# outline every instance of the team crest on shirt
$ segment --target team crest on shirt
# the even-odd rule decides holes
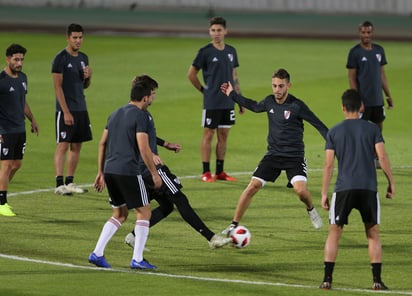
[[[233,55],[234,54],[229,53],[228,56],[229,59],[232,63],[234,58]]]
[[[376,57],[380,64],[382,57],[382,55],[378,53],[377,55],[376,53]]]
[[[291,114],[291,111],[287,110],[285,110],[284,113],[284,117],[285,119],[289,119]]]
[[[8,156],[9,148],[3,148],[2,150],[2,154],[6,156],[7,154]]]
[[[22,82],[22,85],[25,91],[27,91],[27,87],[26,82]]]
[[[64,131],[59,133],[61,134],[60,135],[62,139],[65,139],[67,137],[67,133]]]

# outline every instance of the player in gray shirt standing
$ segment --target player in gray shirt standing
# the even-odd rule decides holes
[[[393,100],[390,94],[389,88],[384,68],[387,63],[385,52],[382,46],[372,42],[373,30],[372,22],[366,21],[359,25],[359,29],[360,43],[354,46],[349,52],[346,66],[348,70],[349,84],[351,88],[359,91],[363,104],[362,119],[371,121],[378,125],[382,131],[383,122],[385,118],[384,101],[382,91],[385,92],[388,109],[393,109]]]
[[[6,50],[6,67],[0,73],[0,161],[1,165],[0,174],[0,215],[7,216],[14,216],[16,215],[7,201],[7,193],[9,184],[17,171],[22,166],[22,161],[26,146],[26,139],[25,116],[31,121],[31,131],[38,134],[39,130],[37,123],[26,100],[27,86],[27,77],[22,71],[26,49],[20,45],[16,44],[12,44]]]
[[[153,188],[160,189],[162,181],[153,162],[148,133],[150,126],[148,117],[145,111],[150,103],[151,86],[143,83],[138,83],[132,86],[131,95],[131,101],[111,114],[99,144],[98,163],[98,172],[95,182],[95,187],[98,192],[102,191],[106,184],[110,198],[110,203],[113,209],[113,215],[104,225],[94,251],[89,255],[89,262],[99,267],[110,268],[104,256],[104,251],[107,244],[119,228],[126,220],[128,216],[128,209],[134,209],[136,214],[136,221],[134,230],[136,235],[132,259],[130,263],[130,269],[155,269],[156,267],[143,259],[143,252],[149,232],[151,212],[150,199],[145,186],[138,158],[142,158],[153,179]]]
[[[382,250],[379,234],[380,214],[379,196],[377,190],[377,176],[374,161],[376,153],[388,182],[386,197],[391,199],[395,192],[395,187],[389,160],[384,146],[384,142],[380,130],[375,124],[359,119],[359,113],[361,106],[361,98],[358,91],[351,89],[344,92],[342,96],[342,107],[345,117],[344,121],[331,128],[327,136],[322,189],[322,208],[329,211],[329,233],[325,244],[324,263],[324,278],[320,288],[331,289],[332,283],[332,275],[338,251],[338,243],[343,231],[344,224],[348,224],[348,216],[354,208],[360,212],[364,225],[369,247],[368,247],[373,277],[373,290],[384,290],[388,289],[381,280]],[[330,203],[328,196],[328,190],[333,173],[335,156],[338,162],[338,173],[333,195]]]
[[[229,81],[232,83],[236,91],[240,94],[240,87],[236,69],[239,65],[237,53],[235,48],[225,43],[225,37],[227,33],[226,22],[224,18],[216,16],[210,19],[209,24],[209,35],[213,41],[200,49],[190,67],[188,73],[188,77],[193,86],[203,94],[203,109],[202,118],[203,136],[201,144],[201,153],[203,170],[201,180],[204,182],[212,182],[216,180],[233,181],[237,179],[228,175],[224,170],[224,163],[228,137],[231,126],[235,124],[235,117],[234,102],[219,91],[222,83]],[[210,163],[212,147],[212,141],[216,130],[217,135],[216,146],[216,165],[215,174],[212,178],[210,167]],[[203,75],[204,87],[198,77],[198,73],[202,69]],[[244,113],[244,108],[240,106],[240,114]]]
[[[81,25],[75,24],[70,24],[67,28],[67,46],[56,55],[52,63],[52,70],[53,80],[56,98],[56,121],[55,119],[57,145],[54,157],[55,170],[56,174],[56,186],[55,193],[61,195],[71,195],[74,193],[84,193],[88,191],[78,186],[74,182],[74,178],[79,160],[83,141],[84,142],[92,140],[92,134],[90,121],[84,91],[91,85],[92,70],[89,66],[89,60],[87,55],[79,50],[83,43],[84,31]],[[64,180],[64,170],[67,155],[67,161],[66,176]]]

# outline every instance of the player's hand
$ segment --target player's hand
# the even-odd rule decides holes
[[[230,84],[230,80],[228,83],[223,83],[220,88],[222,92],[228,96],[229,96],[232,91],[233,91],[233,87],[231,83]]]
[[[163,165],[163,162],[159,155],[153,154],[153,161],[156,166],[159,165]]]
[[[394,185],[392,184],[388,184],[386,196],[386,198],[391,199],[392,199],[395,193]]]
[[[100,193],[101,192],[103,191],[105,187],[104,174],[102,173],[98,173],[95,180],[94,185],[95,190]]]
[[[180,144],[167,142],[165,145],[165,148],[169,150],[175,151],[175,153],[177,153],[181,151],[182,147]]]
[[[39,127],[37,123],[34,119],[32,119],[31,126],[31,132],[36,134],[38,137],[39,131]]]
[[[386,99],[387,103],[387,109],[392,109],[394,106],[393,101],[391,97],[387,97]]]
[[[327,211],[330,209],[329,199],[327,195],[322,195],[321,204],[322,208]]]
[[[221,232],[224,235],[228,237],[230,236],[230,234],[238,225],[231,223],[228,227]]]
[[[245,113],[247,109],[244,107],[240,105],[239,106],[239,112],[241,115]]]
[[[71,126],[74,125],[74,119],[72,114],[70,113],[72,112],[66,112],[68,113],[64,113],[64,121],[65,125]]]
[[[83,69],[84,80],[89,79],[91,78],[92,74],[92,70],[89,66],[85,66]]]

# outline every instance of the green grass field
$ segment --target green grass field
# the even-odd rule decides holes
[[[211,251],[203,238],[189,227],[176,212],[151,230],[145,257],[160,268],[154,272],[134,272],[128,268],[132,250],[123,243],[124,236],[132,229],[134,220],[131,216],[108,245],[105,256],[114,269],[104,271],[92,267],[87,261],[104,223],[111,214],[106,192],[97,195],[90,187],[88,194],[60,198],[53,193],[54,177],[53,155],[55,147],[54,124],[55,101],[51,75],[51,62],[55,54],[67,45],[63,35],[0,33],[0,47],[3,51],[12,42],[20,43],[28,49],[23,70],[29,77],[28,101],[40,125],[40,136],[28,135],[24,164],[9,187],[9,202],[17,213],[17,217],[0,217],[0,295],[167,295],[324,295],[370,295],[371,278],[366,241],[359,214],[354,211],[343,235],[334,275],[334,290],[327,292],[318,289],[323,273],[323,248],[327,233],[327,225],[317,232],[312,228],[303,205],[286,185],[286,177],[282,175],[275,184],[268,184],[257,196],[242,221],[253,234],[251,245],[244,249],[225,248]],[[158,80],[160,87],[151,111],[155,118],[158,135],[170,141],[181,143],[184,149],[178,154],[160,150],[161,155],[170,168],[182,179],[184,190],[199,215],[213,231],[220,232],[230,223],[238,197],[249,181],[251,173],[266,150],[267,121],[265,115],[249,112],[237,118],[237,123],[231,132],[225,165],[227,171],[239,178],[237,182],[204,184],[199,179],[201,168],[199,147],[202,131],[200,125],[202,100],[185,75],[197,51],[209,39],[196,38],[162,38],[86,35],[83,49],[89,56],[94,73],[92,85],[86,92],[95,140],[84,144],[75,182],[84,186],[91,186],[96,175],[97,145],[108,115],[116,108],[128,102],[131,77],[145,72]],[[348,50],[356,41],[332,41],[267,39],[227,39],[237,48],[240,60],[239,76],[243,95],[259,100],[271,92],[271,75],[276,68],[283,67],[290,71],[293,85],[290,92],[305,101],[329,127],[343,119],[340,109],[340,95],[348,86],[345,64]],[[383,280],[392,290],[383,294],[412,295],[410,250],[412,243],[410,232],[410,180],[412,175],[411,134],[406,120],[412,111],[409,96],[412,45],[408,43],[383,42],[389,60],[386,70],[396,109],[387,112],[384,134],[397,185],[397,194],[394,200],[382,199]],[[316,203],[320,209],[321,170],[323,161],[323,140],[314,128],[306,124],[305,138],[307,157],[309,164],[309,185]],[[383,173],[379,171],[380,193],[384,196],[385,185]],[[326,224],[328,212],[320,211]]]

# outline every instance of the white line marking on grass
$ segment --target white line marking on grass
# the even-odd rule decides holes
[[[0,258],[42,264],[63,267],[78,269],[94,270],[119,273],[134,273],[162,277],[175,278],[188,279],[198,281],[218,282],[235,283],[249,285],[271,286],[306,289],[319,289],[318,286],[301,285],[297,284],[276,283],[272,282],[253,281],[218,278],[213,278],[193,276],[172,274],[142,271],[108,268],[103,268],[88,266],[77,265],[66,263],[57,262],[34,259],[12,255],[2,254],[0,252]],[[370,289],[341,288],[332,288],[335,290],[350,292],[358,292],[363,293],[368,292],[375,293],[377,292]],[[403,295],[412,295],[412,292],[404,291],[397,291],[392,290],[388,291],[378,291],[382,294]]]
[[[189,279],[200,281],[220,282],[233,283],[238,283],[248,285],[257,285],[272,286],[296,288],[307,289],[318,289],[318,286],[313,286],[293,284],[279,283],[255,281],[250,281],[230,279],[211,278],[183,275],[170,274],[153,272],[137,271],[134,270],[98,268],[98,267],[76,265],[72,264],[41,260],[4,254],[0,254],[0,258],[50,265],[71,268],[91,270],[102,270],[107,272],[130,273],[134,273],[158,276],[163,277]],[[50,188],[48,189],[40,189],[28,191],[12,193],[8,195],[11,196],[26,195],[35,194],[41,192],[47,192],[54,191],[56,188]],[[362,293],[367,292],[376,293],[376,291],[365,289],[341,288],[332,288],[335,290],[353,292],[358,292]],[[378,293],[398,295],[412,295],[412,292],[404,291],[395,291],[392,290],[388,291],[380,291]],[[189,179],[200,178],[199,174],[192,176],[187,176],[179,177],[182,179]],[[236,173],[231,173],[231,175],[251,175],[253,172],[238,172]],[[394,169],[410,169],[412,166],[405,166],[392,167]],[[94,184],[85,184],[78,187],[92,187]],[[312,169],[309,171],[322,171],[322,169]]]
[[[38,193],[43,192],[48,192],[53,191],[56,189],[54,188],[50,188],[46,189],[39,189],[28,191],[17,192],[8,194],[9,197],[21,195],[29,195]],[[229,174],[236,176],[243,175],[249,175],[251,176],[253,172],[234,172]],[[199,178],[200,180],[200,175],[191,175],[187,176],[178,177],[181,179],[194,179]],[[411,165],[403,165],[405,166],[400,166],[392,167],[392,170],[397,169],[411,169],[412,167]],[[85,184],[81,185],[76,185],[79,187],[92,187],[95,185],[93,184]],[[309,171],[318,172],[320,172],[324,170],[321,168],[316,168],[314,169],[309,169]]]

